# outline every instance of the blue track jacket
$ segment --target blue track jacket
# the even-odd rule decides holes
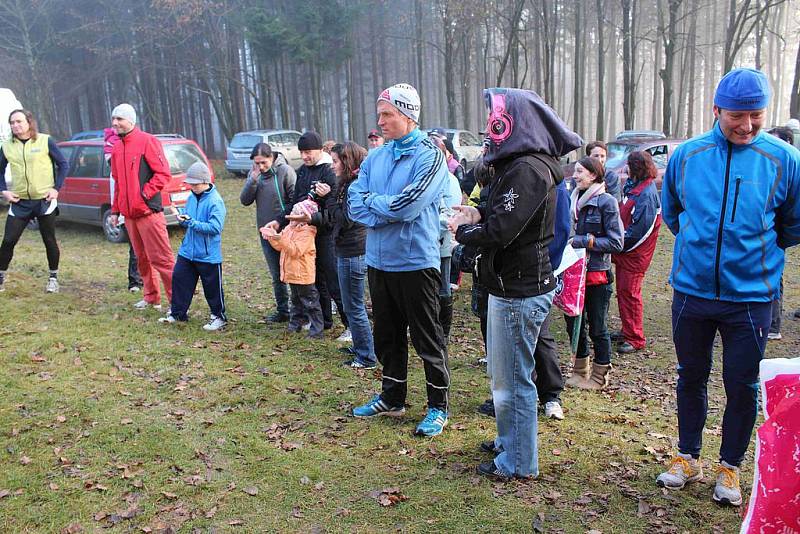
[[[226,209],[223,201],[215,186],[212,187],[200,195],[192,193],[187,200],[185,208],[180,211],[191,217],[189,221],[183,221],[179,224],[187,229],[178,254],[191,261],[216,264],[222,263],[221,236],[226,216]]]
[[[800,151],[771,135],[761,132],[748,145],[733,145],[725,137],[716,124],[713,129],[680,145],[670,159],[662,186],[662,219],[676,236],[670,282],[677,291],[702,298],[736,302],[765,302],[778,298],[784,262],[784,248],[800,243]]]
[[[371,151],[360,167],[359,177],[350,185],[348,193],[350,216],[352,220],[367,227],[366,260],[369,267],[385,271],[400,272],[440,267],[439,237],[440,231],[439,214],[440,202],[448,182],[448,171],[443,154],[418,128],[402,138],[391,141],[381,147]]]

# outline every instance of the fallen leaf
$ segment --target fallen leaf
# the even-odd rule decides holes
[[[645,501],[643,499],[639,499],[638,503],[638,507],[637,514],[640,516],[646,515],[646,514],[650,513],[651,509],[650,505]]]
[[[282,442],[281,444],[281,448],[285,451],[292,451],[297,449],[301,447],[301,443],[291,442]]]
[[[44,357],[37,353],[36,353],[31,356],[31,361],[38,363],[46,362],[47,361]]]
[[[544,532],[544,514],[540,512],[533,518],[532,527],[534,531],[539,533]]]
[[[120,423],[123,425],[129,425],[133,423],[133,420],[130,418],[124,418],[120,420]]]
[[[22,456],[20,459],[20,463],[23,465],[27,465],[31,463],[31,459],[30,458],[26,456]]]
[[[62,415],[58,415],[56,418],[56,421],[60,423],[62,423],[66,422],[66,417]]]
[[[242,491],[247,494],[253,496],[254,496],[258,495],[259,491],[257,487],[253,486],[248,486],[250,487],[245,487]]]
[[[50,490],[55,491],[57,491],[59,488],[60,487],[56,484],[51,482],[48,486]]]
[[[228,520],[228,525],[233,526],[239,526],[244,524],[244,522],[242,520],[238,519],[233,519],[229,521]]]
[[[299,507],[296,506],[292,508],[292,512],[291,515],[294,519],[295,518],[299,519],[304,517],[302,512]]]
[[[84,531],[83,527],[78,523],[74,523],[69,525],[61,530],[61,534],[75,534],[80,533]]]
[[[310,483],[311,481],[309,477],[304,475],[300,480],[300,484],[305,485],[311,484]]]
[[[216,514],[218,509],[217,506],[214,506],[206,512],[204,513],[205,518],[209,519],[213,518]]]
[[[99,512],[95,514],[94,513],[93,519],[96,521],[101,521],[107,517],[108,517],[108,514],[105,512]]]
[[[178,495],[177,494],[165,491],[161,491],[161,495],[168,499],[177,499],[178,497]]]
[[[2,490],[0,490],[0,499],[4,498],[10,495],[12,493],[8,490],[4,489]]]

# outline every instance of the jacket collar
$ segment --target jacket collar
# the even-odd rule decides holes
[[[421,130],[417,127],[409,133],[402,137],[391,141],[384,146],[392,151],[394,161],[400,160],[401,156],[413,154],[420,141],[425,137]]]

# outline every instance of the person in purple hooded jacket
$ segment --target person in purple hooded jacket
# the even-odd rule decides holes
[[[478,474],[505,480],[515,477],[526,478],[538,476],[537,390],[532,377],[537,340],[541,327],[549,313],[556,286],[548,248],[553,238],[557,196],[556,187],[564,178],[557,158],[582,145],[582,139],[568,128],[548,105],[535,92],[518,89],[495,88],[484,91],[488,114],[487,132],[489,144],[483,160],[490,168],[490,191],[485,208],[456,207],[457,213],[449,222],[458,242],[479,247],[480,253],[476,266],[479,282],[488,290],[487,363],[496,413],[497,439],[481,444],[482,449],[496,455],[494,460],[479,464]]]

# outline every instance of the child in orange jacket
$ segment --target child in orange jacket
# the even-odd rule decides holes
[[[271,227],[265,226],[260,229],[261,235],[276,250],[280,252],[280,273],[282,282],[290,284],[291,292],[291,301],[290,318],[287,329],[291,332],[299,332],[307,318],[310,324],[308,337],[314,339],[323,339],[323,318],[317,290],[315,286],[315,268],[316,252],[315,245],[316,227],[293,219],[279,234]],[[308,199],[294,205],[291,215],[307,215],[309,218],[318,211],[318,205],[313,201]]]

